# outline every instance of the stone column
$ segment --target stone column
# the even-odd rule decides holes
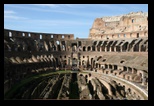
[[[100,47],[100,53],[102,50],[100,45]]]
[[[107,47],[105,45],[105,52],[107,52]]]
[[[120,46],[120,52],[122,52],[122,46]]]
[[[141,50],[141,45],[139,45],[139,53]]]
[[[92,46],[90,49],[92,50],[89,51],[93,51],[93,50]]]
[[[114,48],[114,52],[116,52],[116,45]]]
[[[109,47],[109,52],[111,52],[111,47]]]
[[[85,51],[87,51],[87,47],[85,47]]]
[[[97,49],[97,46],[95,46],[95,51],[99,51]]]

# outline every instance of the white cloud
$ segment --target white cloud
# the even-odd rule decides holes
[[[24,19],[28,19],[28,18],[16,16],[10,15],[4,15],[4,19],[17,19],[15,20]]]
[[[12,14],[17,13],[11,10],[4,10],[4,14]]]
[[[5,10],[4,13],[4,19],[17,19],[15,20],[23,19],[27,19],[29,18],[21,17],[16,15],[16,12],[15,12],[11,10]]]

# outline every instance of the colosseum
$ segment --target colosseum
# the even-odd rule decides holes
[[[45,33],[29,32],[7,29],[4,28],[4,100],[30,100],[75,100],[137,100],[148,100],[148,12],[131,12],[130,13],[118,16],[103,17],[95,19],[91,28],[89,34],[88,38],[77,38],[75,39],[73,34],[65,34]]]

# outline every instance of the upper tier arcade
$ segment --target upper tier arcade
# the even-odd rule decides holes
[[[126,38],[130,38],[147,37],[148,35],[148,13],[138,12],[132,12],[130,13],[125,15],[115,16],[108,17],[96,18],[93,24],[91,29],[90,30],[89,38],[94,39],[115,39]]]

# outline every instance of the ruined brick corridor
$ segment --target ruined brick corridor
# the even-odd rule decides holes
[[[138,12],[132,12],[125,15],[109,17],[96,18],[89,33],[89,37],[84,39],[78,38],[75,39],[73,34],[61,34],[47,33],[27,32],[8,29],[4,29],[4,99],[63,99],[68,100],[73,99],[77,99],[81,100],[86,99],[96,99],[105,100],[109,99],[122,100],[147,100],[148,96],[144,94],[148,92],[148,13]],[[56,72],[60,72],[56,74],[47,75],[43,77],[44,73],[54,73]],[[31,81],[34,75],[42,77],[37,77],[36,80]],[[15,90],[13,90],[15,86],[19,86],[17,85],[22,85]],[[70,70],[72,72],[67,73],[66,70]],[[128,84],[127,80],[134,85]],[[20,83],[24,81],[23,85]],[[64,73],[59,73],[62,71]]]

